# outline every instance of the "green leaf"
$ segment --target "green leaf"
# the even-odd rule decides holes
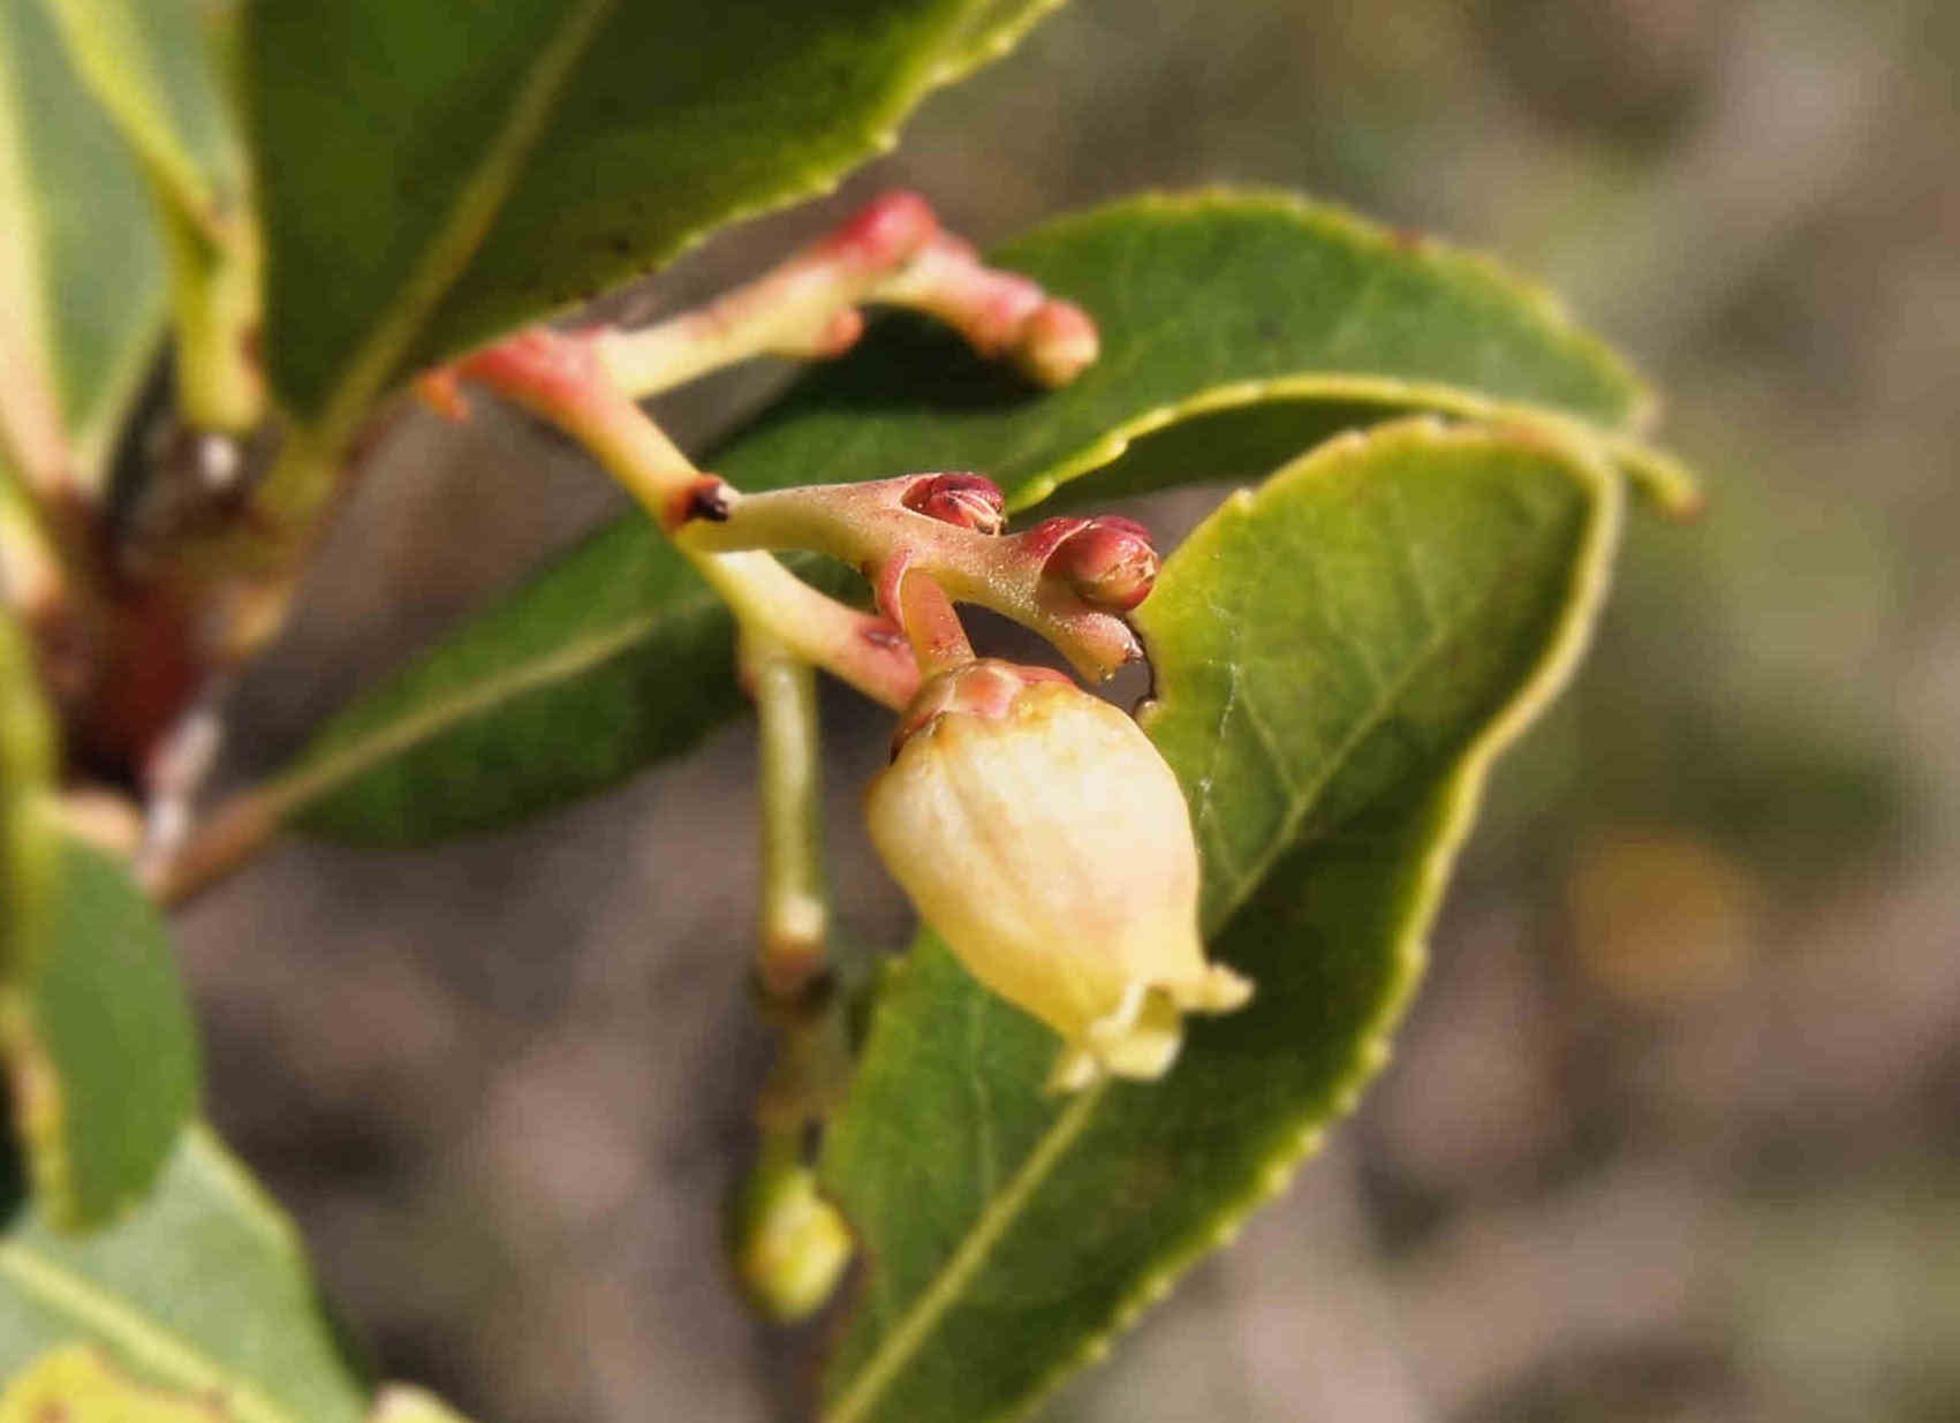
[[[199,1069],[195,1031],[165,930],[153,906],[114,859],[55,829],[52,815],[43,814],[44,833],[59,837],[58,864],[41,942],[30,941],[0,988],[7,1066],[35,1189],[54,1223],[73,1229],[98,1227],[130,1208],[149,1190],[197,1104]]]
[[[0,1239],[0,1378],[12,1377],[53,1349],[81,1343],[94,1345],[146,1384],[212,1398],[238,1423],[358,1423],[367,1410],[369,1382],[345,1355],[340,1338],[318,1295],[292,1227],[205,1129],[184,1132],[157,1188],[139,1209],[111,1228],[79,1239],[56,1231],[39,1215],[18,1219]]]
[[[889,146],[901,118],[934,87],[996,52],[1054,0],[735,0],[715,5],[568,0],[356,0],[324,7],[307,0],[263,0],[246,14],[246,81],[267,231],[269,354],[274,385],[298,411],[343,436],[367,402],[398,372],[538,317],[665,260],[718,226],[826,189],[851,167]]]
[[[258,424],[263,414],[263,388],[253,351],[260,327],[258,233],[250,202],[243,147],[218,72],[235,48],[236,12],[201,0],[45,0],[57,19],[77,70],[145,172],[158,207],[172,293],[177,410],[192,425],[244,433]]]
[[[1640,475],[1667,468],[1633,439],[1650,418],[1652,395],[1606,347],[1571,323],[1554,298],[1477,256],[1375,227],[1337,209],[1277,193],[1213,192],[1131,198],[1052,224],[989,255],[1086,307],[1103,335],[1103,356],[1067,388],[1037,401],[1011,371],[973,356],[954,335],[919,318],[886,319],[849,359],[815,370],[710,463],[740,487],[851,480],[921,469],[978,469],[1000,483],[1017,509],[1041,501],[1060,484],[1100,470],[1089,491],[1101,500],[1171,483],[1262,475],[1331,429],[1416,408],[1472,418],[1552,421],[1571,438],[1597,438]],[[1198,458],[1186,468],[1125,458],[1133,441],[1204,416],[1206,444],[1175,450]]]
[[[510,821],[616,783],[643,765],[680,753],[745,705],[734,677],[732,634],[726,613],[712,592],[647,522],[634,515],[604,531],[560,564],[472,622],[442,648],[338,717],[267,795],[269,809],[315,832],[359,843],[400,844]]]
[[[1399,243],[1344,216],[1269,194],[1123,201],[1017,241],[1000,255],[1087,303],[1104,327],[1104,358],[1077,386],[1040,398],[930,329],[904,320],[879,323],[859,356],[811,374],[785,404],[709,462],[750,490],[821,479],[858,479],[929,468],[981,468],[1004,479],[1023,501],[1103,465],[1076,486],[1100,497],[1186,480],[1258,477],[1334,430],[1372,421],[1393,408],[1355,393],[1390,389],[1466,412],[1500,413],[1519,402],[1594,421],[1622,453],[1637,449],[1625,436],[1647,401],[1639,385],[1590,339],[1553,318],[1547,302],[1474,259]],[[638,515],[629,515],[478,619],[406,674],[354,704],[266,792],[256,810],[350,842],[404,844],[490,827],[606,787],[689,746],[742,705],[731,687],[728,619],[704,588]],[[1377,366],[1314,367],[1364,350],[1364,326],[1381,321]],[[1300,327],[1260,316],[1299,308]],[[1340,399],[1279,394],[1312,389],[1348,392]],[[1490,389],[1445,383],[1476,378]]]
[[[1060,1101],[1041,1092],[1059,1043],[1050,1033],[980,989],[930,937],[890,975],[852,1094],[825,1147],[824,1177],[863,1238],[872,1275],[830,1374],[826,1423],[963,1423],[1014,1416],[1084,1361],[1284,1182],[1385,1057],[1387,1036],[1421,969],[1427,932],[1492,759],[1561,685],[1581,651],[1603,589],[1618,527],[1619,483],[1586,453],[1530,433],[1448,430],[1419,420],[1336,441],[1224,506],[1171,559],[1141,616],[1158,674],[1158,699],[1144,723],[1187,789],[1206,871],[1203,916],[1214,955],[1256,980],[1255,1001],[1239,1014],[1193,1024],[1183,1058],[1162,1083],[1105,1085]]]
[[[85,487],[98,483],[122,422],[160,337],[165,306],[162,255],[143,178],[92,97],[85,91],[38,0],[0,0],[0,233],[0,350],[7,376],[0,394],[0,456],[32,480],[45,480],[64,457],[48,438],[65,439],[67,468]]]
[[[53,720],[39,693],[26,638],[0,613],[0,1039],[23,1143],[42,1207],[64,1228],[98,1227],[132,1205],[150,1188],[196,1103],[199,1064],[194,1029],[163,924],[119,863],[63,832],[52,808],[55,749]]]

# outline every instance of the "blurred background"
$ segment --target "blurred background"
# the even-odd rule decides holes
[[[1561,290],[1584,319],[1631,352],[1669,397],[1665,438],[1707,474],[1711,510],[1691,529],[1637,519],[1610,619],[1581,685],[1507,763],[1434,945],[1434,967],[1385,1077],[1292,1188],[1044,1415],[1100,1423],[1428,1420],[1954,1420],[1960,1407],[1960,562],[1960,7],[1943,0],[1290,0],[1075,0],[1005,63],[929,104],[896,154],[827,202],[725,235],[634,298],[676,307],[763,267],[881,185],[919,185],[954,225],[985,241],[1133,188],[1244,180],[1291,186],[1491,251]],[[291,846],[197,903],[183,929],[209,1040],[216,1121],[299,1217],[325,1275],[388,1374],[416,1378],[503,1423],[776,1419],[807,1382],[801,1353],[748,1322],[722,1277],[716,1213],[742,1158],[767,1045],[744,997],[753,870],[750,737],[734,728],[687,762],[517,832],[410,856]],[[411,418],[339,524],[292,631],[238,691],[230,775],[267,771],[347,697],[620,504],[598,472],[514,416],[485,409],[464,429]],[[883,757],[881,721],[843,696],[830,700],[834,863],[846,927],[866,942],[901,943],[908,919],[857,827],[858,789]],[[747,371],[663,407],[683,442],[702,446],[784,378]],[[1166,533],[1187,527],[1209,499],[1184,496],[1144,511]]]

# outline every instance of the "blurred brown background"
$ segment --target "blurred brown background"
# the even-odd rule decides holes
[[[1435,967],[1386,1077],[1296,1186],[1048,1411],[1093,1423],[1303,1420],[1946,1420],[1960,1413],[1960,573],[1950,556],[1960,517],[1960,7],[1947,0],[1389,0],[1365,4],[1076,0],[1004,64],[928,106],[902,149],[831,202],[729,234],[663,277],[653,296],[671,307],[760,268],[875,186],[910,182],[982,240],[1130,189],[1232,180],[1286,184],[1491,250],[1558,287],[1586,319],[1630,350],[1669,395],[1668,438],[1707,472],[1712,511],[1692,530],[1637,524],[1608,628],[1579,690],[1508,764],[1435,944]],[[744,1318],[721,1278],[715,1213],[742,1155],[764,1044],[743,997],[753,865],[748,732],[733,729],[692,760],[521,831],[417,855],[290,847],[196,905],[184,932],[209,1034],[216,1119],[298,1215],[330,1283],[388,1371],[436,1385],[489,1423],[776,1418],[797,1389],[790,1353]],[[513,416],[486,410],[465,430],[412,420],[340,524],[297,627],[238,691],[231,777],[267,770],[360,683],[421,645],[619,503],[598,473]],[[878,717],[834,696],[833,855],[848,929],[870,942],[900,942],[907,918],[856,827],[856,793],[881,756]],[[748,372],[666,407],[677,433],[699,446],[783,375]],[[1187,498],[1150,514],[1179,528],[1202,506]]]

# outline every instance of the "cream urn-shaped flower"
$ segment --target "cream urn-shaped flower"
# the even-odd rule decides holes
[[[924,918],[976,980],[1059,1032],[1066,1044],[1049,1084],[1057,1090],[1076,1090],[1104,1076],[1153,1079],[1167,1071],[1181,1046],[1183,1013],[1228,1011],[1245,1004],[1253,986],[1227,968],[1206,963],[1198,923],[1199,866],[1188,811],[1174,774],[1132,719],[1053,672],[980,660],[943,674],[926,685],[904,717],[893,762],[873,783],[866,798],[869,829],[879,853]]]

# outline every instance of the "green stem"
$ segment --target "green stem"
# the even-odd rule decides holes
[[[742,667],[758,717],[761,844],[758,979],[764,993],[774,1000],[796,1000],[824,973],[827,954],[828,902],[822,864],[822,789],[816,684],[813,669],[767,631],[748,626],[741,635]]]
[[[255,234],[247,222],[232,223],[214,233],[166,198],[158,202],[169,260],[177,368],[178,403],[184,422],[193,429],[237,435],[249,434],[265,416],[265,390],[252,345],[259,318],[259,275]]]

